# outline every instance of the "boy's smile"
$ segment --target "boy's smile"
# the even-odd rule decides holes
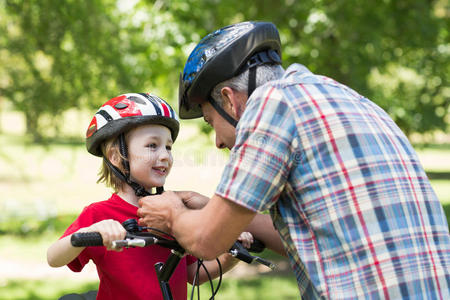
[[[153,167],[152,169],[157,173],[161,175],[162,176],[166,176],[167,174],[166,175],[167,169],[167,167]]]

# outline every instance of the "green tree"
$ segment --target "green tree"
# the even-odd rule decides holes
[[[161,12],[153,6],[143,7],[139,12],[118,9],[115,0],[66,1],[54,0],[32,0],[28,1],[9,0],[0,3],[0,51],[0,93],[25,115],[27,132],[38,142],[45,136],[57,134],[61,113],[70,108],[77,107],[95,108],[108,99],[121,93],[133,91],[144,92],[160,85],[162,91],[174,97],[176,75],[169,76],[181,61],[176,64],[174,58],[181,55],[180,44],[174,41],[185,42],[176,31],[176,25],[168,14]]]
[[[250,5],[246,1],[184,0],[171,2],[166,8],[172,11],[179,23],[188,24],[187,28],[203,36],[210,31],[225,25],[246,20],[262,20],[274,22],[280,30],[283,47],[283,55],[284,67],[295,62],[304,64],[315,73],[329,76],[347,85],[376,102],[386,110],[406,133],[432,131],[436,129],[447,130],[450,100],[449,79],[449,19],[445,1],[412,0],[360,1],[356,0],[274,1],[265,0],[255,1]],[[193,40],[186,40],[198,42],[199,38],[195,35],[191,35]]]
[[[78,107],[83,100],[106,94],[109,89],[116,89],[116,85],[127,85],[129,80],[120,71],[129,68],[124,62],[117,59],[122,51],[118,33],[117,21],[111,13],[113,1],[59,1],[55,0],[35,1],[4,1],[1,11],[2,18],[1,25],[2,36],[1,41],[2,50],[1,61],[2,66],[0,90],[3,96],[12,101],[15,107],[25,113],[27,130],[38,142],[49,128],[56,127],[59,115],[68,108]],[[42,119],[44,115],[51,121],[45,125]],[[98,38],[101,36],[109,38]]]
[[[202,37],[213,30],[226,25],[247,20],[262,20],[274,22],[280,30],[283,47],[284,67],[295,62],[304,64],[314,72],[334,78],[373,100],[386,109],[407,134],[446,128],[449,114],[449,60],[448,13],[445,0],[388,0],[380,1],[334,0],[276,1],[262,0],[251,2],[232,0],[221,1],[217,0],[126,1],[104,0],[79,1],[41,0],[4,0],[0,5],[0,94],[26,115],[28,132],[38,141],[51,128],[57,128],[59,115],[68,108],[85,106],[94,108],[107,99],[120,93],[132,91],[152,91],[176,103],[178,76],[189,53]]]

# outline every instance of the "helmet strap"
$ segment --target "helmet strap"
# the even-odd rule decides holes
[[[236,128],[238,121],[236,120],[231,116],[211,97],[210,98],[209,96],[208,101],[219,114],[230,124],[234,127]]]
[[[256,73],[257,67],[266,64],[277,64],[281,65],[281,58],[275,50],[270,49],[256,53],[250,58],[240,71],[239,73],[241,73],[248,69],[249,70],[248,85],[248,98],[256,88]]]
[[[248,99],[250,96],[256,88],[256,73],[257,65],[253,66],[249,69],[248,87]]]
[[[126,143],[125,139],[125,135],[126,134],[122,133],[118,136],[119,142],[119,150],[121,155],[124,159],[122,161],[122,165],[125,171],[126,178],[128,179],[129,177],[130,170],[128,158],[128,152]]]

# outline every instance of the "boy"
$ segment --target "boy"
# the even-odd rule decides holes
[[[120,223],[131,218],[137,219],[138,201],[140,197],[151,194],[152,189],[156,187],[157,193],[161,193],[167,176],[172,166],[171,147],[177,136],[179,129],[178,117],[169,104],[155,95],[131,93],[119,96],[109,100],[98,110],[88,128],[86,142],[88,151],[92,154],[104,158],[99,180],[116,191],[109,200],[94,203],[85,208],[78,218],[66,231],[61,238],[48,249],[47,257],[50,267],[60,267],[66,265],[75,272],[80,272],[91,258],[96,265],[100,281],[97,299],[162,299],[161,292],[154,268],[155,263],[163,261],[168,257],[170,250],[156,245],[142,248],[112,249],[112,241],[124,239],[126,232]],[[180,262],[171,279],[170,283],[174,299],[187,299],[187,281],[192,282],[197,268],[194,257],[188,255]],[[76,232],[100,232],[105,247],[73,247],[70,242],[71,235]],[[219,257],[224,271],[228,270],[237,262],[228,254],[224,254]],[[212,278],[216,277],[219,272],[216,261],[204,262]],[[245,245],[249,244],[252,238],[249,233],[243,233],[241,237]],[[208,280],[205,271],[201,269],[199,279],[200,283]]]

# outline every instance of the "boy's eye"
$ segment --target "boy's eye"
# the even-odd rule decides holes
[[[149,143],[147,147],[152,148],[152,149],[157,148],[157,144],[155,143],[150,143],[150,145]]]
[[[171,151],[172,150],[172,146],[166,146],[166,150]]]

